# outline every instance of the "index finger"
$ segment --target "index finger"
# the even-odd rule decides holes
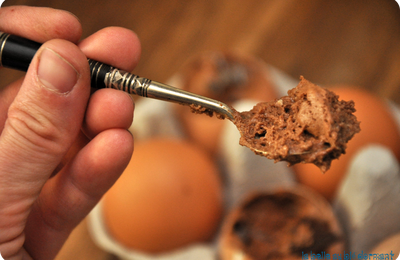
[[[9,7],[4,7],[0,9],[0,31],[20,36],[42,43],[54,38],[64,39],[72,42],[77,43],[81,37],[82,31],[81,25],[76,16],[66,11],[43,7],[11,6]]]

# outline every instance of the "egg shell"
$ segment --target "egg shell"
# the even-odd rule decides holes
[[[300,203],[295,202],[295,206],[300,206],[297,211],[293,211],[287,215],[282,214],[281,218],[288,220],[293,217],[306,219],[311,218],[316,218],[326,224],[330,234],[334,234],[341,239],[332,243],[323,251],[332,255],[334,253],[342,253],[345,248],[343,237],[343,232],[337,220],[329,203],[319,194],[302,185],[298,185],[291,188],[278,188],[274,191],[249,193],[239,206],[230,212],[224,222],[219,240],[219,254],[221,260],[256,260],[256,258],[249,253],[245,252],[242,242],[234,232],[234,226],[243,216],[243,212],[253,204],[261,200],[266,196],[275,198],[278,200],[284,198],[294,198],[294,201],[304,201]],[[282,232],[289,232],[283,236],[293,236],[294,229],[289,231],[285,227],[273,228],[274,224],[270,224],[269,230],[268,234],[260,233],[256,234],[252,234],[254,237],[267,236],[262,247],[266,250],[270,251],[270,256],[280,257],[278,259],[302,259],[301,255],[286,254],[282,255],[282,251],[291,250],[292,243],[304,242],[308,241],[304,237],[304,229],[298,226],[295,229],[301,233],[297,235],[303,236],[302,240],[297,237],[293,240],[285,241],[281,239]],[[319,240],[314,242],[318,245],[324,240],[320,237]],[[277,219],[266,217],[271,221],[279,222]],[[258,215],[257,219],[264,219],[263,215]],[[268,212],[267,207],[263,213]],[[287,200],[283,199],[282,203]]]
[[[358,133],[348,142],[346,152],[338,159],[333,161],[330,169],[324,174],[315,166],[311,164],[298,164],[293,166],[297,178],[299,182],[319,192],[329,200],[333,199],[339,186],[349,167],[349,163],[357,151],[368,145],[375,144],[381,145],[390,149],[398,160],[400,159],[400,135],[397,124],[392,114],[386,101],[367,91],[350,86],[333,86],[329,88],[339,96],[339,100],[343,100],[347,101],[352,100],[355,102],[356,116],[360,124],[361,131]]]
[[[198,148],[184,141],[164,138],[152,138],[135,144],[135,150],[128,166],[120,178],[103,198],[103,212],[106,225],[110,235],[125,247],[148,253],[163,253],[178,249],[196,242],[207,242],[212,239],[218,227],[223,208],[222,187],[218,169],[212,160]]]

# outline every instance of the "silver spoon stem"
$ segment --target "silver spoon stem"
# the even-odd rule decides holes
[[[132,94],[144,97],[156,99],[190,106],[201,107],[214,112],[223,118],[227,118],[232,121],[234,119],[233,110],[227,105],[216,100],[212,99],[186,91],[161,83],[147,79],[113,67],[93,60],[88,59],[91,70],[91,81],[92,87],[99,88],[111,88],[123,91]]]

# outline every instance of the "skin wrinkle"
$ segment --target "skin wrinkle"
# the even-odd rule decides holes
[[[81,204],[75,202],[78,200],[82,200],[82,197],[84,197],[85,198],[83,200],[88,201],[92,204],[94,205],[98,201],[101,196],[100,197],[90,193],[87,189],[85,189],[75,181],[74,182],[74,178],[71,178],[70,181],[71,186],[73,186],[78,192],[77,196],[75,196],[75,199],[72,204],[71,201],[67,204],[69,204],[72,206]],[[74,223],[77,224],[79,223]]]
[[[22,176],[20,176],[20,181],[16,181],[11,177],[6,177],[9,176],[8,172],[1,168],[2,178],[0,188],[3,190],[7,189],[7,193],[6,198],[1,199],[1,203],[0,204],[12,202],[15,208],[16,203],[25,197],[30,198],[34,201],[37,195],[35,192],[31,192],[33,188],[40,188],[42,185],[40,178],[31,174],[25,174]],[[22,183],[26,185],[29,185],[30,189],[26,189],[20,190],[21,184]],[[22,166],[20,165],[16,165],[12,164],[11,167],[14,166],[14,168]],[[9,166],[5,163],[1,162],[2,166],[3,165]],[[29,205],[32,205],[32,202],[30,202]],[[32,169],[32,173],[33,171],[35,169]],[[26,200],[30,201],[27,199],[23,199]],[[1,207],[4,208],[4,206]],[[0,212],[1,214],[1,209]]]
[[[3,234],[2,240],[0,242],[0,247],[4,244],[9,243],[17,239],[22,236],[22,237],[26,236],[24,234],[24,225],[20,224],[19,226],[14,226],[12,229],[8,228],[3,228],[7,230],[7,232],[2,232]],[[9,223],[10,227],[12,224],[13,223]],[[25,216],[25,220],[26,222],[26,218]],[[6,234],[5,236],[3,235]]]
[[[89,191],[80,185],[79,186],[79,182],[77,182],[75,178],[69,178],[69,182],[73,187],[73,188],[77,190],[79,195],[83,195],[87,200],[92,202],[94,203],[98,200],[98,196],[94,195],[95,194],[90,194],[90,191]]]
[[[80,197],[83,195],[84,198],[89,201],[93,203],[95,203],[99,198],[99,196],[92,194],[90,194],[89,190],[85,188],[81,185],[79,185],[79,183],[74,176],[75,175],[71,175],[70,177],[69,175],[67,180],[65,175],[64,178],[59,178],[61,179],[58,181],[63,181],[65,185],[66,185],[70,184],[73,188],[74,189],[78,191],[78,193],[69,192],[72,194],[77,194],[79,198]],[[71,170],[70,165],[67,165],[65,169],[66,171],[70,171]],[[90,166],[93,163],[89,163]]]
[[[8,201],[6,202],[14,202],[12,203],[7,203],[11,205],[5,205],[7,206],[2,205],[0,212],[1,217],[2,216],[15,215],[13,219],[11,219],[11,221],[16,222],[23,220],[25,220],[26,216],[22,216],[22,213],[34,203],[35,199],[28,199],[20,200],[22,199],[17,197],[20,197],[13,194],[10,194],[10,196],[7,196]],[[2,222],[0,226],[5,226],[4,222]],[[21,218],[15,216],[19,216],[20,214]],[[11,197],[13,198],[8,198]]]
[[[11,257],[17,256],[24,250],[22,249],[21,249],[25,241],[25,235],[23,232],[18,235],[18,236],[11,240],[7,241],[3,244],[3,242],[0,246],[0,251],[5,252],[2,250],[2,246],[3,247],[8,249],[6,250],[11,252],[10,256],[4,255],[4,252],[3,254],[2,256],[6,258],[7,260],[11,259]]]
[[[14,107],[13,113],[9,113],[6,124],[10,127],[10,133],[14,133],[17,137],[12,138],[13,145],[25,150],[33,151],[36,156],[43,155],[51,156],[63,154],[65,149],[60,144],[59,140],[62,139],[61,134],[54,134],[57,132],[57,128],[47,120],[44,124],[44,120],[39,120],[30,116],[29,112],[25,112],[23,109],[15,109]]]
[[[3,246],[3,248],[7,248],[7,252],[11,252],[14,256],[14,252],[18,253],[20,249],[23,245],[25,240],[25,235],[24,230],[27,217],[27,214],[23,214],[24,210],[26,213],[26,209],[22,208],[31,206],[33,202],[27,202],[28,206],[22,206],[19,213],[21,220],[19,220],[15,212],[8,212],[8,214],[12,214],[14,218],[8,219],[18,223],[19,221],[20,225],[16,225],[11,222],[7,222],[7,227],[3,222],[0,224],[4,224],[0,227],[0,232],[2,235],[0,238],[0,248],[0,252],[4,252],[4,250],[1,250]],[[5,210],[2,205],[0,213],[1,216],[6,216],[3,211]],[[14,209],[17,206],[13,204]],[[11,226],[14,228],[9,228]]]
[[[7,188],[9,190],[7,196],[9,199],[12,194],[10,193],[12,189],[19,190],[20,186],[20,182],[15,182],[15,179],[10,177],[8,178],[4,176],[2,176],[2,186]],[[33,176],[29,175],[24,175],[22,179],[21,177],[21,182],[27,183],[31,187],[40,187],[42,183],[42,181],[38,178],[33,178]],[[8,163],[7,162],[11,160],[15,161],[12,155],[11,157],[9,154],[2,156],[5,160],[0,163],[5,166],[8,167]],[[30,164],[29,162],[25,161],[24,162],[20,162],[22,163],[18,165],[11,165],[11,167],[18,168],[25,167]],[[34,170],[34,168],[39,167],[44,167],[36,164],[32,166],[32,173]],[[11,175],[6,172],[7,171],[2,170],[2,175]],[[49,169],[53,166],[46,163],[45,164]],[[20,196],[27,195],[21,191],[18,192],[22,195]]]
[[[47,211],[43,205],[41,197],[39,197],[36,201],[34,205],[35,211],[39,217],[40,221],[48,228],[54,231],[59,232],[66,232],[65,225],[65,219],[61,216],[63,216],[62,212],[60,215],[57,211],[53,210],[51,215],[53,220],[58,220],[56,221],[60,223],[52,222],[45,216],[49,216],[48,211],[52,207],[47,207]],[[56,218],[54,218],[54,214],[55,215],[59,216]]]

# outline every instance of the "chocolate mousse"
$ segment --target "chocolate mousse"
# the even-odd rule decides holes
[[[287,161],[291,165],[298,163],[312,163],[319,167],[325,173],[330,167],[332,160],[345,153],[346,144],[354,135],[360,131],[359,123],[354,114],[355,110],[353,101],[347,101],[339,100],[337,95],[331,91],[318,86],[301,77],[301,80],[297,87],[288,91],[288,95],[270,102],[259,103],[251,110],[235,114],[234,123],[241,133],[240,144],[248,147],[256,153],[277,161]]]
[[[320,195],[309,190],[298,187],[292,190],[280,190],[270,193],[262,193],[251,196],[228,215],[227,220],[223,227],[220,242],[220,255],[222,260],[239,259],[253,260],[266,259],[294,260],[299,259],[318,259],[310,257],[314,254],[320,256],[329,254],[331,258],[317,258],[321,259],[332,259],[333,254],[342,254],[345,242],[342,231],[329,203],[323,199]]]

